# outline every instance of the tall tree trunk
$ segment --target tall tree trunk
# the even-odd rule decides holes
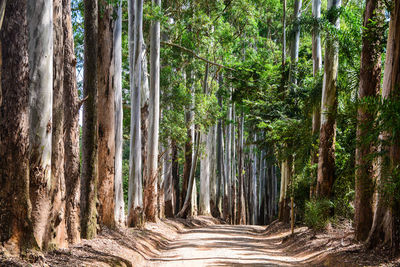
[[[243,114],[242,114],[239,120],[240,120],[239,127],[239,149],[238,153],[239,159],[238,158],[239,166],[239,174],[238,181],[239,179],[238,201],[238,207],[237,224],[245,224],[246,222],[246,211],[244,189],[245,191],[244,185],[245,187],[244,180],[244,150],[243,152],[244,146],[244,118]]]
[[[183,174],[182,189],[180,193],[180,204],[183,205],[184,201],[186,195],[189,182],[190,172],[192,164],[193,152],[193,111],[192,113],[193,103],[194,99],[191,99],[190,104],[186,107],[185,112],[185,122],[187,130],[187,140],[185,144],[184,151],[185,163],[184,161]],[[192,70],[188,68],[184,73],[184,77],[186,81],[186,87],[192,97],[194,88],[193,87]]]
[[[200,182],[199,215],[211,215],[210,204],[210,183],[211,169],[210,162],[212,154],[212,137],[213,133],[212,128],[214,127],[210,127],[208,133],[202,136],[202,142],[205,146],[205,154],[200,160]]]
[[[230,222],[232,221],[232,213],[231,215],[232,207],[231,191],[232,183],[232,147],[232,91],[230,87],[230,96],[228,104],[227,115],[226,136],[225,140],[226,146],[225,144],[226,162],[225,166],[226,168],[225,175],[227,192],[225,192],[226,198],[226,204],[227,210],[226,215],[229,223]]]
[[[115,204],[114,215],[114,220],[118,226],[125,226],[125,220],[123,182],[122,166],[123,154],[123,115],[122,92],[122,4],[120,1],[116,9],[117,15],[114,26],[113,39],[114,77],[113,84],[115,91],[115,158],[114,167],[115,171],[114,182],[114,200]]]
[[[312,14],[315,21],[312,33],[312,46],[313,68],[313,75],[315,79],[321,70],[322,66],[321,38],[320,35],[319,22],[321,15],[321,0],[313,0],[312,5]],[[312,129],[313,141],[316,145],[320,129],[320,120],[321,116],[320,112],[321,104],[319,100],[313,107],[312,120]],[[315,191],[317,175],[317,171],[312,171],[312,180],[310,188],[310,198],[315,197]],[[317,149],[312,149],[311,153],[311,164],[314,166],[318,166],[318,153]]]
[[[264,173],[265,165],[265,158],[264,160],[265,155],[265,151],[263,150],[262,149],[261,154],[259,176],[260,193],[259,196],[259,219],[260,217],[259,223],[262,225],[266,224],[265,220],[264,219],[265,214],[264,213],[265,199],[266,195],[265,184],[265,171]]]
[[[98,126],[97,103],[98,80],[97,76],[98,44],[98,9],[97,0],[84,0],[84,26],[85,30],[84,37],[84,78],[83,93],[86,100],[83,107],[82,145],[82,166],[81,189],[81,234],[83,238],[90,239],[95,237],[97,233],[97,212],[96,208],[97,202],[98,170],[98,164],[97,133]]]
[[[145,209],[146,220],[153,222],[155,222],[157,215],[157,198],[158,192],[157,188],[158,166],[159,116],[160,80],[160,21],[152,21],[151,28],[151,33],[150,54],[151,58],[150,67],[151,67],[150,74],[150,101],[149,105],[150,117],[150,123],[148,149],[148,168],[147,177],[148,181],[144,189],[145,205],[144,209]],[[152,5],[161,8],[161,0],[152,0]]]
[[[282,22],[282,46],[281,65],[281,73],[282,71],[280,94],[281,92],[281,98],[282,100],[285,96],[286,76],[286,0],[282,0],[282,7],[283,11]]]
[[[172,175],[172,161],[171,152],[172,152],[170,139],[168,142],[167,147],[165,153],[163,172],[164,178],[164,193],[165,199],[164,197],[165,205],[164,203],[165,209],[165,216],[168,217],[173,217],[174,215],[174,208],[175,202],[173,201],[174,199],[174,191]]]
[[[42,0],[38,1],[28,1],[27,17],[29,22],[28,28],[29,36],[29,43],[28,48],[29,56],[30,90],[29,100],[30,114],[29,118],[30,132],[30,196],[32,204],[32,219],[35,238],[40,248],[46,248],[50,237],[48,224],[52,204],[50,199],[52,186],[51,177],[52,129],[53,65],[53,5],[52,0]]]
[[[295,0],[294,3],[294,38],[292,42],[291,55],[291,65],[290,78],[290,82],[293,84],[297,84],[297,67],[299,50],[300,42],[300,18],[301,14],[302,0]]]
[[[281,188],[280,192],[279,209],[279,220],[286,223],[289,223],[290,219],[290,215],[289,200],[290,199],[288,191],[289,185],[291,178],[291,168],[292,162],[290,158],[288,159],[283,161],[281,167]]]
[[[5,8],[4,23],[0,35],[1,53],[3,57],[1,67],[1,78],[2,102],[0,106],[0,218],[0,242],[10,253],[17,254],[24,250],[37,246],[33,233],[31,214],[32,207],[29,194],[29,123],[29,79],[27,21],[26,13],[27,5],[25,0],[8,1]]]
[[[70,0],[63,0],[63,19],[64,41],[64,82],[63,86],[64,92],[64,102],[69,104],[64,106],[64,150],[65,154],[64,169],[66,184],[66,221],[68,236],[68,240],[70,244],[75,244],[80,242],[80,189],[81,191],[80,162],[79,131],[79,112],[80,104],[76,82],[76,58],[74,52],[74,44],[72,24],[71,13],[71,4]]]
[[[4,14],[6,6],[6,0],[0,0],[0,31],[3,23]],[[2,61],[1,46],[1,42],[0,45],[0,78],[1,76],[1,69]],[[0,84],[0,107],[1,105],[2,101],[2,97],[1,82]]]
[[[113,7],[105,0],[100,0],[99,3],[101,14],[98,18],[98,63],[97,67],[98,83],[98,162],[98,204],[99,223],[111,228],[115,226],[114,212],[115,212],[114,180],[115,168],[114,170],[115,158],[115,89],[113,84],[114,74],[113,58],[114,54],[113,47],[113,26],[112,17]]]
[[[372,227],[367,240],[369,247],[374,247],[378,245],[388,245],[392,250],[393,254],[397,254],[400,247],[400,201],[398,197],[389,194],[381,189],[388,183],[398,183],[398,177],[394,182],[387,177],[394,176],[393,172],[399,170],[400,154],[400,142],[398,134],[393,137],[394,132],[385,132],[381,134],[383,140],[388,140],[392,139],[392,144],[384,148],[388,153],[381,157],[381,163],[379,167],[378,182],[378,191],[376,209],[374,216]],[[400,81],[400,47],[397,45],[400,40],[400,0],[395,0],[392,7],[386,53],[385,69],[383,81],[382,98],[389,99],[398,100],[400,95],[399,87]]]
[[[367,239],[372,223],[373,214],[372,207],[374,176],[373,163],[369,156],[375,149],[361,138],[368,134],[368,130],[374,120],[373,114],[370,114],[365,107],[361,105],[358,109],[357,144],[356,150],[355,201],[355,212],[354,216],[355,236],[357,240],[364,241]],[[366,2],[366,8],[364,12],[363,35],[363,46],[361,56],[360,84],[357,98],[361,100],[366,97],[377,97],[380,91],[381,71],[381,48],[382,36],[381,32],[377,30],[376,26],[381,27],[385,20],[383,4],[380,0],[371,0]]]
[[[66,216],[65,212],[66,208],[66,190],[64,166],[64,115],[64,100],[63,96],[64,72],[64,65],[63,10],[62,0],[54,0],[53,3],[53,87],[53,104],[52,133],[51,176],[51,191],[52,205],[49,230],[49,242],[46,246],[53,248],[65,248],[68,246],[66,225]]]
[[[235,105],[236,104],[232,103],[232,145],[231,143],[232,149],[232,178],[231,193],[232,207],[231,211],[232,217],[231,222],[233,225],[236,221],[237,203],[236,195],[237,197],[237,189],[236,184],[237,186],[236,171],[236,133],[235,126],[236,118],[235,109]]]
[[[251,224],[253,224],[253,225],[257,223],[257,215],[258,217],[257,210],[257,205],[258,201],[257,194],[257,154],[256,147],[257,146],[253,145],[252,160],[252,168],[251,193],[252,197],[251,220]],[[254,139],[256,142],[256,135],[254,135]]]
[[[325,51],[325,55],[324,78],[322,94],[321,109],[320,143],[319,148],[318,173],[316,195],[319,198],[327,198],[331,197],[332,189],[335,177],[335,138],[336,124],[335,120],[337,107],[336,86],[337,81],[338,67],[339,60],[338,53],[339,52],[338,41],[335,36],[332,34],[327,36]],[[333,11],[341,7],[341,0],[328,0],[328,10]],[[337,15],[331,17],[329,21],[336,29],[340,29],[340,20],[337,12],[333,12]]]
[[[131,122],[130,159],[128,209],[128,226],[136,226],[143,223],[143,208],[142,185],[142,148],[141,135],[141,119],[140,115],[141,111],[141,101],[142,63],[145,57],[142,39],[143,34],[142,30],[143,20],[143,0],[128,1],[129,23],[129,35],[130,45],[129,49],[130,53],[130,77],[131,99]]]
[[[216,124],[212,126],[211,125],[210,135],[211,141],[210,139],[211,154],[209,159],[210,163],[210,181],[209,185],[210,195],[210,213],[214,216],[216,216],[217,212],[216,213],[217,206],[216,208],[217,180],[217,176],[216,169],[217,165],[216,162],[217,158],[216,153],[216,146],[217,136],[216,134],[217,130],[217,126]]]
[[[222,119],[219,119],[217,125],[217,138],[216,143],[217,171],[216,169],[217,175],[217,181],[216,204],[216,214],[213,214],[214,217],[220,217],[221,215],[222,190],[221,185],[223,181],[223,144],[222,123]],[[218,94],[218,102],[221,112],[222,110],[222,97],[220,93],[216,93]],[[222,88],[223,84],[223,78],[222,73],[219,73],[219,87]]]

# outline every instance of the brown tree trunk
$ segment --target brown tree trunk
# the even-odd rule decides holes
[[[336,123],[337,101],[336,92],[339,57],[339,52],[338,41],[334,35],[328,35],[326,42],[325,52],[324,79],[321,106],[321,117],[320,138],[317,182],[316,195],[319,198],[327,198],[331,197],[332,189],[335,178],[335,145]],[[328,0],[328,9],[331,11],[341,7],[341,0]],[[330,22],[336,29],[340,29],[340,21],[337,13],[336,15],[330,18]]]
[[[237,224],[245,224],[246,222],[246,207],[244,191],[244,185],[245,187],[244,180],[244,150],[243,152],[244,146],[243,138],[244,130],[244,118],[242,113],[240,120],[239,129],[239,147],[238,151],[239,175],[238,179],[239,183],[238,194],[238,207]]]
[[[75,244],[80,242],[80,159],[79,136],[79,110],[80,106],[76,84],[76,58],[74,52],[74,43],[71,16],[71,0],[63,0],[63,16],[64,46],[64,102],[69,104],[64,106],[64,149],[65,155],[64,168],[66,184],[66,221],[68,236],[68,240],[70,244]]]
[[[102,0],[98,3],[102,11],[98,19],[98,63],[97,67],[98,83],[98,175],[98,191],[97,195],[99,203],[98,209],[99,219],[99,223],[108,227],[115,227],[114,210],[115,206],[114,195],[114,183],[115,139],[115,123],[114,100],[115,90],[113,86],[114,67],[113,62],[113,24],[112,20],[113,8],[111,4],[108,4],[106,0]]]
[[[1,53],[3,57],[1,75],[2,103],[0,107],[0,219],[0,242],[11,254],[19,254],[23,250],[37,246],[33,236],[33,231],[31,219],[31,204],[29,196],[29,147],[28,124],[29,117],[28,104],[29,71],[28,64],[28,45],[26,11],[27,7],[26,0],[7,1],[2,30],[0,31]]]
[[[398,136],[393,136],[394,132],[384,132],[381,139],[388,140],[392,139],[392,144],[384,149],[389,152],[381,157],[381,163],[379,167],[378,182],[378,189],[376,209],[372,226],[367,241],[368,247],[374,247],[380,245],[388,245],[392,250],[394,254],[398,254],[400,246],[400,201],[398,196],[390,194],[380,189],[385,188],[386,183],[394,184],[393,182],[398,183],[398,181],[389,180],[388,177],[397,177],[392,173],[399,170],[400,154],[400,141]],[[399,88],[400,82],[400,48],[398,44],[400,41],[400,0],[393,1],[393,7],[391,11],[391,18],[390,22],[386,53],[385,70],[383,81],[382,97],[385,99],[399,100],[400,92]]]
[[[360,241],[365,241],[371,228],[373,215],[372,208],[373,189],[374,179],[373,164],[372,159],[368,156],[376,150],[362,138],[367,135],[371,125],[374,119],[372,114],[368,113],[367,109],[361,105],[358,109],[357,144],[356,152],[355,199],[355,213],[354,217],[355,235],[356,239]],[[366,7],[364,13],[364,20],[363,45],[361,57],[360,84],[358,98],[361,100],[366,97],[377,97],[380,91],[381,71],[381,50],[382,36],[381,32],[377,30],[376,26],[381,27],[384,22],[385,18],[383,10],[383,3],[379,0],[370,0],[366,2]],[[371,21],[375,22],[372,25]]]
[[[48,235],[49,240],[46,246],[50,248],[64,248],[68,246],[65,216],[66,205],[65,198],[66,194],[64,170],[64,102],[63,96],[64,70],[64,62],[63,13],[62,0],[54,0],[53,3],[53,93],[52,144],[51,167],[52,176],[51,181],[51,189],[52,207],[50,217],[50,223]]]
[[[97,93],[98,81],[97,76],[98,44],[98,9],[97,0],[84,0],[84,25],[85,29],[84,36],[84,79],[83,92],[84,98],[87,98],[84,104],[83,111],[82,142],[82,161],[81,206],[81,233],[83,238],[89,239],[94,238],[97,234],[97,212],[96,208],[97,202],[98,170],[97,125]]]
[[[178,151],[177,146],[175,140],[172,140],[171,144],[172,154],[171,152],[172,160],[172,177],[173,189],[174,191],[172,200],[174,204],[173,207],[173,213],[176,214],[179,210],[180,204],[179,177],[179,172]]]

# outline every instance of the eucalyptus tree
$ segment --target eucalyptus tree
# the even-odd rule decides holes
[[[29,44],[28,42],[29,64],[29,78],[30,82],[29,91],[29,130],[30,178],[29,183],[30,193],[30,197],[32,204],[32,221],[36,242],[40,248],[46,248],[50,237],[48,224],[52,203],[51,197],[52,181],[51,171],[52,135],[53,72],[53,0],[41,0],[39,1],[28,1],[27,12]]]
[[[115,163],[114,167],[115,171],[114,180],[114,202],[115,200],[114,219],[116,224],[121,226],[125,225],[125,218],[123,184],[122,163],[123,153],[123,114],[122,91],[122,3],[120,0],[116,9],[117,16],[115,20],[113,36],[113,47],[114,69],[114,75],[113,84],[115,91]]]
[[[398,195],[392,193],[388,190],[391,186],[395,186],[394,192],[398,192],[398,186],[392,184],[398,182],[398,172],[400,157],[400,146],[399,135],[393,130],[393,124],[391,124],[389,129],[381,134],[381,139],[390,143],[383,143],[382,151],[387,151],[380,160],[378,182],[377,201],[371,229],[367,241],[368,247],[375,247],[379,245],[388,245],[391,249],[393,253],[398,253],[400,246],[400,201]],[[399,96],[400,72],[400,48],[398,45],[400,38],[400,0],[395,0],[392,5],[387,43],[382,92],[383,101],[389,103],[392,101],[398,103]]]
[[[23,250],[38,247],[34,237],[30,210],[31,204],[29,189],[29,107],[29,77],[28,50],[27,2],[22,0],[7,1],[4,14],[4,21],[0,36],[2,58],[1,71],[1,81],[2,101],[0,107],[0,209],[2,216],[0,216],[0,241],[9,253],[17,255]]]
[[[321,17],[321,0],[312,0],[312,15],[314,20],[314,26],[312,30],[312,46],[313,68],[313,74],[314,78],[318,77],[322,67],[321,39],[319,25],[319,21]],[[320,110],[320,101],[316,102],[313,107],[312,120],[312,132],[313,136],[319,135],[320,125],[320,116],[321,118]],[[311,164],[316,165],[318,164],[318,152],[314,148],[311,153]],[[313,178],[312,183],[310,189],[310,196],[313,197],[315,193],[315,183],[316,181],[315,172],[313,172]]]
[[[115,226],[114,210],[115,208],[114,185],[114,177],[115,171],[114,167],[115,161],[115,90],[113,82],[114,76],[113,55],[113,9],[112,5],[105,0],[99,0],[99,7],[101,11],[98,18],[98,53],[97,68],[98,90],[98,185],[97,190],[99,223],[106,226],[111,227]]]
[[[83,93],[85,100],[83,107],[82,144],[82,165],[81,188],[81,234],[83,238],[89,239],[94,238],[97,234],[97,211],[96,207],[97,201],[98,171],[98,153],[97,144],[98,118],[97,111],[98,101],[97,97],[98,87],[98,80],[97,76],[98,64],[98,5],[97,0],[84,0],[84,70]]]
[[[136,226],[143,223],[143,207],[142,184],[142,170],[141,115],[141,94],[142,72],[142,63],[145,56],[143,46],[143,0],[128,0],[129,34],[129,55],[130,77],[131,101],[131,114],[130,131],[131,135],[130,140],[129,178],[128,203],[128,215],[127,222],[128,226]]]
[[[50,228],[53,233],[49,238],[49,246],[63,248],[67,247],[66,212],[66,188],[64,166],[64,159],[65,155],[64,148],[64,74],[64,42],[63,19],[63,11],[62,0],[55,0],[53,3],[53,100],[52,111],[53,115],[52,120],[52,138],[51,161],[51,185],[50,196],[52,199],[52,205],[50,217]]]
[[[80,187],[81,183],[80,178],[80,158],[79,135],[79,111],[82,102],[79,100],[77,87],[76,74],[76,66],[77,60],[74,53],[74,42],[71,13],[71,0],[63,0],[63,21],[64,63],[64,67],[63,96],[64,102],[69,104],[64,106],[64,151],[65,155],[64,162],[64,166],[66,190],[66,221],[69,244],[75,244],[80,242]]]
[[[362,241],[366,240],[372,224],[373,212],[371,203],[373,202],[373,187],[375,174],[373,168],[373,163],[370,155],[377,150],[368,142],[361,139],[368,134],[368,130],[374,121],[374,116],[361,104],[358,109],[357,143],[355,159],[356,160],[355,199],[355,212],[354,216],[355,236],[357,240]],[[360,83],[358,93],[358,97],[360,101],[370,98],[375,98],[379,95],[381,84],[381,46],[383,41],[381,31],[385,18],[384,13],[383,2],[379,0],[366,1],[366,7],[364,12],[363,33],[363,46],[361,56]]]
[[[320,142],[319,147],[318,172],[316,195],[319,198],[331,198],[332,188],[335,178],[335,147],[336,125],[337,98],[336,95],[337,81],[339,58],[339,42],[334,34],[327,34],[325,49],[324,72],[324,78],[322,91],[321,110]],[[340,20],[338,11],[341,5],[341,0],[328,0],[328,11],[331,15],[329,21],[335,29],[340,29]]]
[[[154,222],[157,217],[157,196],[158,188],[157,184],[158,170],[158,158],[159,124],[159,120],[160,106],[159,102],[160,94],[160,21],[157,20],[152,22],[151,27],[150,42],[150,54],[151,58],[150,63],[150,102],[149,106],[150,114],[150,123],[148,147],[148,161],[147,182],[144,190],[145,204],[145,210],[146,220]],[[152,4],[157,7],[161,8],[161,0],[153,0]]]

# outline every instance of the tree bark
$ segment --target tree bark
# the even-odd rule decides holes
[[[178,153],[178,149],[175,140],[172,140],[171,145],[172,151],[171,155],[172,157],[171,162],[172,160],[172,173],[173,191],[174,189],[173,196],[173,204],[174,202],[173,211],[174,216],[179,210],[180,204],[180,200],[179,195],[180,197],[179,177],[179,170]]]
[[[65,155],[64,168],[64,174],[66,182],[66,221],[69,244],[75,244],[80,242],[80,181],[80,158],[79,135],[79,114],[80,102],[78,96],[78,92],[76,84],[76,58],[74,52],[74,42],[71,15],[71,4],[70,0],[63,0],[63,19],[64,41],[64,82],[63,86],[64,92],[64,102],[69,104],[64,106],[64,151]]]
[[[339,58],[338,54],[339,50],[338,43],[334,35],[328,35],[326,40],[325,55],[324,78],[321,105],[321,118],[320,137],[317,184],[316,195],[319,198],[331,198],[332,188],[335,178],[335,137],[336,125],[335,121],[337,106],[336,88]],[[341,7],[341,0],[328,0],[328,10],[333,11]],[[330,19],[330,23],[337,29],[340,29],[340,20],[337,14]]]
[[[83,108],[82,145],[82,166],[81,189],[81,234],[83,238],[90,239],[94,238],[97,234],[97,212],[96,208],[97,202],[98,172],[98,149],[97,144],[98,116],[97,111],[98,99],[97,95],[98,89],[97,66],[98,54],[98,9],[97,0],[84,0],[84,26],[85,30],[84,37],[84,77],[83,92],[86,99]]]
[[[143,46],[142,38],[143,34],[142,30],[143,24],[143,0],[135,0],[133,4],[131,0],[128,1],[129,23],[129,35],[130,45],[129,49],[130,53],[130,77],[131,99],[131,129],[130,152],[129,190],[128,209],[128,226],[136,226],[143,223],[143,208],[142,185],[142,173],[141,128],[141,119],[140,115],[141,111],[141,100],[142,62],[145,56]],[[134,28],[133,25],[133,16],[134,18]]]
[[[400,141],[398,135],[393,137],[394,132],[383,132],[381,138],[384,140],[393,140],[390,146],[381,148],[387,151],[387,154],[381,157],[379,166],[377,202],[372,227],[367,240],[368,247],[375,247],[379,245],[388,245],[392,250],[393,254],[397,254],[400,247],[400,202],[399,198],[388,193],[381,189],[387,183],[394,183],[389,178],[397,168],[399,170],[400,154]],[[390,99],[398,100],[400,95],[399,87],[400,81],[400,47],[397,45],[400,40],[400,0],[395,0],[393,4],[391,12],[391,18],[389,26],[389,31],[386,51],[385,71],[384,73],[382,95],[383,99]]]
[[[32,204],[32,220],[35,238],[40,248],[47,248],[50,235],[48,222],[50,217],[52,185],[51,177],[52,129],[53,67],[53,5],[52,0],[41,0],[39,1],[28,1],[27,16],[29,23],[28,27],[29,39],[28,51],[29,53],[29,66],[30,90],[29,100],[30,114],[29,118],[30,134],[30,196]]]
[[[53,97],[52,140],[51,169],[51,191],[52,206],[50,218],[50,223],[48,235],[49,240],[46,246],[49,248],[65,248],[68,246],[66,226],[66,216],[65,212],[66,208],[66,190],[64,166],[64,157],[65,153],[64,148],[64,100],[63,95],[64,85],[64,48],[63,19],[63,9],[62,0],[53,0],[53,63]]]
[[[150,72],[150,101],[149,106],[150,114],[150,123],[148,149],[148,168],[147,177],[148,181],[144,189],[145,205],[145,210],[146,220],[153,222],[155,222],[157,215],[157,198],[158,192],[157,188],[158,166],[159,120],[159,115],[160,105],[159,101],[160,95],[160,21],[152,21],[150,39],[151,37],[150,50],[151,61],[150,64],[151,69]],[[161,0],[152,0],[152,5],[161,8]]]
[[[300,18],[301,14],[302,0],[295,0],[294,3],[294,38],[292,42],[291,55],[291,64],[290,79],[289,79],[292,84],[297,84],[297,67],[299,50],[300,42]]]
[[[202,144],[205,145],[205,154],[200,160],[200,192],[199,215],[211,215],[210,204],[210,181],[211,169],[210,162],[212,154],[212,138],[213,132],[211,126],[207,134],[202,135]]]
[[[370,114],[365,107],[361,105],[358,109],[357,143],[355,161],[356,159],[355,190],[355,212],[354,216],[355,238],[359,241],[365,241],[367,238],[372,225],[373,213],[372,209],[373,193],[374,175],[372,159],[368,158],[370,154],[375,152],[375,148],[361,138],[367,135],[370,127],[374,120],[373,114]],[[358,94],[359,101],[364,99],[362,98],[371,97],[376,98],[380,91],[381,71],[381,52],[382,34],[374,27],[383,25],[385,18],[383,10],[383,3],[379,0],[371,0],[366,2],[366,7],[364,12],[363,35],[363,45],[361,57],[360,84]],[[371,21],[375,22],[372,25]]]
[[[314,19],[314,25],[312,33],[312,46],[313,68],[313,75],[315,79],[321,70],[322,66],[321,38],[320,35],[319,22],[321,15],[321,0],[313,0],[312,5],[312,15]],[[320,120],[321,116],[320,112],[321,104],[319,100],[313,107],[312,120],[312,127],[313,143],[316,147],[320,129]],[[317,171],[313,171],[310,189],[310,198],[313,198],[315,195],[315,191],[317,176]],[[318,150],[314,147],[311,152],[311,162],[312,166],[318,166]]]
[[[115,92],[115,160],[114,167],[115,171],[114,182],[114,200],[115,204],[114,215],[114,220],[118,226],[125,226],[125,213],[123,185],[122,165],[123,151],[123,114],[122,91],[122,4],[120,1],[116,9],[117,15],[114,26],[113,39],[114,77],[113,84]]]
[[[243,113],[240,118],[239,131],[239,152],[238,150],[239,158],[238,160],[239,164],[239,178],[238,203],[238,207],[237,224],[245,224],[246,222],[246,207],[245,202],[246,204],[244,192],[245,188],[244,180],[244,150],[243,152],[244,146],[244,118]]]
[[[1,78],[2,102],[0,106],[0,218],[0,243],[11,253],[17,255],[26,249],[38,247],[34,238],[31,217],[32,207],[29,194],[29,107],[29,78],[27,22],[26,11],[27,7],[26,0],[7,1],[5,9],[4,22],[0,35],[1,51],[3,58],[1,66]]]
[[[232,189],[231,187],[232,211],[231,209],[232,218],[231,223],[234,224],[236,223],[237,201],[237,189],[236,168],[236,132],[235,128],[236,128],[234,123],[236,122],[235,105],[236,104],[232,103],[232,123],[233,121],[232,128]]]
[[[98,190],[97,194],[98,202],[98,212],[100,225],[104,225],[111,228],[115,227],[114,211],[115,213],[114,179],[115,171],[114,167],[115,161],[115,89],[113,85],[114,74],[113,57],[114,53],[113,48],[113,23],[112,19],[113,7],[105,0],[100,0],[99,3],[101,14],[98,18],[98,63],[97,67],[98,83],[98,176]]]

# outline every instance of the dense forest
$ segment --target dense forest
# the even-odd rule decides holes
[[[327,226],[351,222],[354,240],[367,249],[384,248],[389,255],[400,254],[400,0],[171,0],[0,0],[0,255],[26,255],[27,251],[50,251],[67,248],[96,237],[105,229],[139,228],[170,218],[190,219],[202,215],[216,218],[229,225],[268,225],[277,220],[293,228],[305,225],[314,231],[324,231]]]

